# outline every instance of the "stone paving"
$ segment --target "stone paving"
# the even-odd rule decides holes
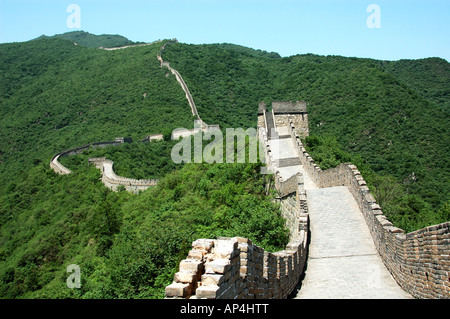
[[[311,232],[311,239],[307,264],[307,270],[296,299],[396,299],[411,298],[411,296],[401,289],[387,270],[377,252],[367,226],[356,202],[346,186],[307,190]]]
[[[277,169],[284,180],[299,172],[303,174],[305,189],[307,194],[311,234],[311,238],[306,272],[296,299],[388,299],[411,298],[411,296],[401,289],[387,270],[378,254],[362,214],[355,200],[347,187],[318,188],[301,165],[297,165],[281,167],[279,164]],[[297,156],[291,138],[278,138],[269,141],[275,163],[286,163],[285,159],[290,159]],[[278,135],[283,137],[287,135],[287,128],[278,128]],[[292,164],[299,164],[293,160]]]

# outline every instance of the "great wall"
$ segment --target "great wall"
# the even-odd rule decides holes
[[[176,140],[201,132],[209,132],[220,129],[219,125],[209,125],[204,122],[198,114],[194,100],[187,86],[179,72],[170,67],[169,63],[164,61],[161,56],[168,44],[177,43],[177,39],[172,39],[164,44],[157,55],[157,58],[160,63],[161,68],[166,67],[172,73],[183,90],[193,115],[197,118],[196,123],[200,123],[199,127],[195,126],[192,130],[180,128],[173,131],[171,135],[171,140]],[[133,179],[116,175],[112,167],[112,160],[95,158],[88,161],[93,164],[102,171],[102,182],[109,188],[116,192],[121,186],[130,192],[137,193],[157,184],[158,180],[154,179],[150,180],[141,180]],[[54,155],[50,161],[50,166],[57,174],[66,175],[73,173],[70,169],[66,167],[59,162],[59,158],[61,157],[79,154],[86,150],[91,148],[111,146],[116,146],[126,142],[131,142],[130,138],[119,137],[112,141],[92,143],[64,151]],[[131,45],[121,47],[109,48],[98,48],[103,50],[112,51],[136,47],[146,46],[162,42],[160,40],[150,43]],[[153,134],[145,137],[141,142],[149,142],[163,140],[163,134]]]
[[[232,238],[200,239],[194,241],[186,259],[182,260],[172,282],[165,290],[166,299],[225,299],[336,298],[399,298],[448,299],[450,295],[450,222],[432,226],[410,233],[396,227],[386,218],[356,166],[346,163],[325,171],[321,170],[304,148],[301,138],[309,134],[306,102],[296,102],[273,102],[271,111],[267,111],[265,103],[260,103],[258,113],[258,137],[263,147],[267,166],[274,174],[276,188],[282,214],[290,231],[290,242],[283,251],[271,253],[253,244],[251,240],[239,237]],[[128,191],[136,191],[142,182],[123,178],[113,174],[111,161],[102,158],[89,160],[102,170],[105,185],[116,190],[118,185],[129,186]],[[58,163],[59,157],[78,153],[89,147],[123,143],[117,139],[112,142],[96,143],[59,153],[52,158],[50,165],[58,174],[70,174],[70,170]],[[180,74],[164,62],[159,53],[158,58],[162,67],[168,67],[183,88],[193,113],[201,121],[203,130],[208,127],[199,117],[191,95]],[[162,135],[147,136],[146,140],[161,139]],[[160,49],[162,53],[169,42]],[[157,184],[155,180],[146,182]]]

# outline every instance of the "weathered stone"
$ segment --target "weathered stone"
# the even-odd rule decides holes
[[[194,273],[178,272],[174,275],[174,279],[176,282],[183,283],[193,283],[196,281],[197,277],[198,276]]]
[[[214,260],[210,262],[205,263],[205,273],[209,274],[212,273],[222,274],[229,270],[231,266],[230,265],[230,261],[225,259],[217,259],[219,260]]]
[[[190,250],[188,254],[188,258],[190,259],[194,259],[200,261],[202,260],[205,254],[205,253],[199,250]]]
[[[219,286],[199,286],[196,291],[196,295],[197,299],[214,299],[217,297],[217,293],[219,290]]]
[[[203,250],[208,252],[212,247],[214,242],[214,240],[206,239],[198,239],[192,243],[192,248],[196,250]]]
[[[192,286],[190,284],[173,282],[173,283],[165,288],[165,296],[168,297],[176,297],[185,298],[189,296],[190,295]]]
[[[219,274],[203,274],[201,278],[202,286],[220,285],[220,284],[224,282],[224,276]]]
[[[200,269],[202,265],[202,262],[197,261],[199,260],[189,259],[185,259],[180,262],[180,271],[182,272],[186,272],[197,273]]]

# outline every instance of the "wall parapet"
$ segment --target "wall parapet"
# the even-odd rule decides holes
[[[155,179],[143,179],[139,180],[120,176],[115,173],[113,169],[113,161],[107,159],[103,157],[101,158],[91,158],[87,161],[91,164],[93,164],[102,171],[102,181],[106,186],[116,192],[120,186],[124,186],[126,190],[135,193],[146,189],[153,186],[156,186],[159,180]]]
[[[93,148],[112,146],[116,146],[124,143],[124,138],[116,138],[115,141],[108,141],[96,142],[87,144],[60,152],[53,156],[50,162],[50,167],[57,173],[61,175],[65,175],[73,173],[72,171],[63,165],[59,162],[59,158],[66,156],[77,155],[92,147]]]
[[[318,186],[322,188],[336,186],[347,186],[357,202],[363,214],[377,250],[387,268],[393,277],[402,288],[416,298],[450,298],[450,222],[432,226],[406,234],[403,230],[394,226],[383,213],[357,167],[350,163],[343,163],[334,168],[323,171],[313,160],[304,147],[292,121],[288,121],[288,128],[304,169]]]
[[[284,211],[294,222],[288,224],[291,235],[290,241],[284,250],[272,253],[252,243],[250,239],[240,237],[211,239],[201,239],[194,241],[186,259],[180,261],[179,270],[175,275],[173,283],[165,288],[166,298],[205,299],[280,299],[287,298],[295,289],[304,271],[307,256],[309,221],[306,200],[306,194],[303,184],[299,179],[296,192],[294,209]]]

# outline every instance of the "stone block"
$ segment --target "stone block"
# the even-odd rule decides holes
[[[223,259],[217,259],[219,260],[215,260],[205,263],[205,273],[210,274],[214,273],[219,274],[224,274],[225,272],[230,270],[231,266],[231,264],[229,260]]]
[[[191,259],[199,260],[199,261],[203,260],[204,252],[203,252],[199,250],[190,250],[188,254],[188,258]]]
[[[176,282],[183,283],[193,283],[197,281],[197,274],[189,272],[190,273],[182,272],[177,272],[174,277],[174,279]]]
[[[213,247],[214,241],[215,240],[209,239],[197,239],[199,240],[195,240],[192,244],[192,248],[195,250],[201,250],[209,252],[212,247]]]
[[[197,260],[193,259],[185,259],[180,262],[180,272],[195,273],[199,272],[203,263]]]
[[[220,274],[204,274],[203,276],[202,274],[201,280],[202,286],[212,286],[216,285],[218,286],[224,282],[224,276]]]
[[[377,215],[376,217],[377,219],[383,227],[388,226],[393,226],[393,225],[389,220],[388,221],[384,215]]]
[[[189,297],[192,291],[192,285],[191,285],[187,283],[179,283],[173,282],[173,283],[165,288],[165,296],[168,297],[175,297],[184,298]]]
[[[403,234],[404,232],[405,231],[401,229],[393,226],[386,226],[383,228],[390,232],[396,234]]]
[[[215,247],[214,251],[214,255],[215,259],[230,259],[234,257],[239,254],[238,243],[236,240],[216,240],[214,244]]]
[[[219,286],[201,286],[197,288],[196,293],[196,298],[199,299],[215,299],[219,290]]]

